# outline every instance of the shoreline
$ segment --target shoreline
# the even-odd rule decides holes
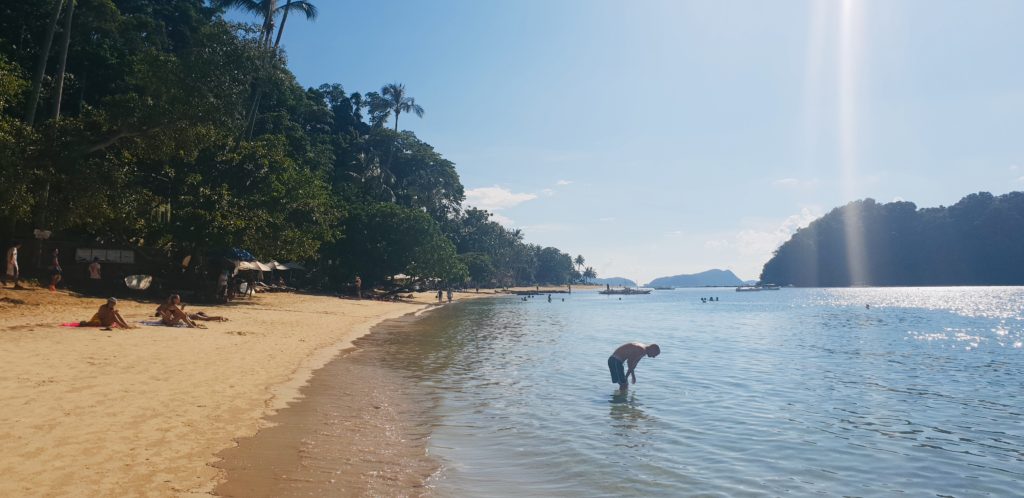
[[[208,329],[156,327],[107,331],[91,328],[63,328],[59,323],[87,319],[103,300],[32,288],[22,291],[0,288],[0,314],[4,315],[0,353],[11,360],[0,366],[0,386],[8,400],[0,409],[0,470],[6,477],[0,485],[1,495],[61,495],[208,496],[223,480],[225,472],[214,467],[219,452],[237,446],[237,439],[252,436],[269,425],[266,419],[298,399],[315,372],[342,355],[359,338],[384,321],[433,308],[432,293],[418,293],[413,301],[395,303],[299,294],[264,294],[240,303],[198,307],[229,318],[227,323],[207,323]],[[152,316],[154,302],[123,300],[118,304],[129,324]],[[495,293],[457,293],[459,300],[497,295]]]
[[[440,310],[443,306],[431,306],[377,323],[365,334],[313,373],[294,402],[265,417],[266,426],[250,437],[237,438],[235,445],[218,453],[219,460],[213,465],[222,471],[222,478],[211,494],[224,497],[269,498],[313,496],[420,496],[428,492],[427,483],[440,469],[440,464],[427,450],[433,425],[429,410],[423,408],[437,404],[437,398],[428,391],[423,391],[413,377],[391,365],[395,345],[406,340],[429,314]]]

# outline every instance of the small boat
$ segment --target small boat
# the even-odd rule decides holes
[[[674,290],[674,287],[655,287],[652,289],[657,290]]]
[[[766,285],[748,286],[740,286],[735,289],[738,292],[753,292],[765,290],[780,290],[780,286],[772,284],[764,284]]]
[[[610,289],[604,290],[599,292],[599,294],[606,295],[629,295],[650,294],[652,291],[652,289],[640,289],[624,288],[622,289]]]

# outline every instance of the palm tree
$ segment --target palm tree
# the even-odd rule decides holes
[[[275,24],[275,20],[278,15],[282,15],[282,23],[278,30],[276,41],[272,46],[277,49],[283,34],[284,25],[290,12],[298,11],[304,14],[308,20],[314,20],[318,14],[317,8],[309,0],[287,0],[286,4],[279,7],[279,0],[212,0],[213,7],[220,9],[238,9],[260,17],[262,24],[260,32],[260,44],[271,49]]]
[[[318,15],[318,10],[314,4],[307,0],[287,0],[285,5],[279,8],[282,13],[282,17],[274,46],[275,49],[279,47],[282,37],[284,29],[289,13],[294,10],[304,14],[307,20],[315,20]]]
[[[578,268],[576,269],[581,269],[584,265],[585,264],[585,260],[583,256],[578,254],[574,261],[574,265]]]
[[[424,113],[424,109],[420,106],[416,104],[414,98],[407,96],[404,84],[392,83],[382,87],[381,93],[386,101],[390,112],[394,114],[395,120],[395,131],[398,132],[398,122],[399,116],[402,112],[411,113],[415,113],[418,117],[422,117]]]
[[[53,13],[45,35],[33,77],[31,90],[29,96],[26,111],[26,122],[31,128],[34,124],[43,77],[45,73],[45,69],[59,17],[61,11],[65,0],[54,0]]]
[[[62,45],[59,57],[59,66],[55,78],[56,82],[55,97],[53,109],[53,120],[59,119],[64,80],[65,76],[68,50],[70,43],[70,33],[72,25],[73,15],[77,0],[69,0],[68,7],[65,18],[64,31],[62,37]]]
[[[583,272],[583,276],[586,280],[588,282],[592,279],[596,278],[597,274],[595,270],[591,267],[587,267]]]

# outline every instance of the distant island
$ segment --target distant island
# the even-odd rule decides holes
[[[637,287],[637,283],[632,280],[620,277],[611,277],[609,278],[593,278],[588,280],[587,283],[597,285],[625,286],[628,287]]]
[[[911,202],[878,203],[871,199],[860,200],[835,209],[794,234],[762,268],[761,282],[798,286],[862,286],[1024,285],[1024,192],[1013,192],[999,196],[982,192],[966,196],[953,206],[919,209]]]
[[[645,285],[649,287],[695,287],[718,286],[738,286],[743,285],[743,281],[736,276],[731,270],[714,269],[694,274],[684,274],[657,278]]]

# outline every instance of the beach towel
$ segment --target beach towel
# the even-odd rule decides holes
[[[172,327],[181,328],[185,328],[188,326],[183,323],[179,323],[175,325],[171,326],[167,325],[160,321],[141,321],[140,324],[146,326]]]

